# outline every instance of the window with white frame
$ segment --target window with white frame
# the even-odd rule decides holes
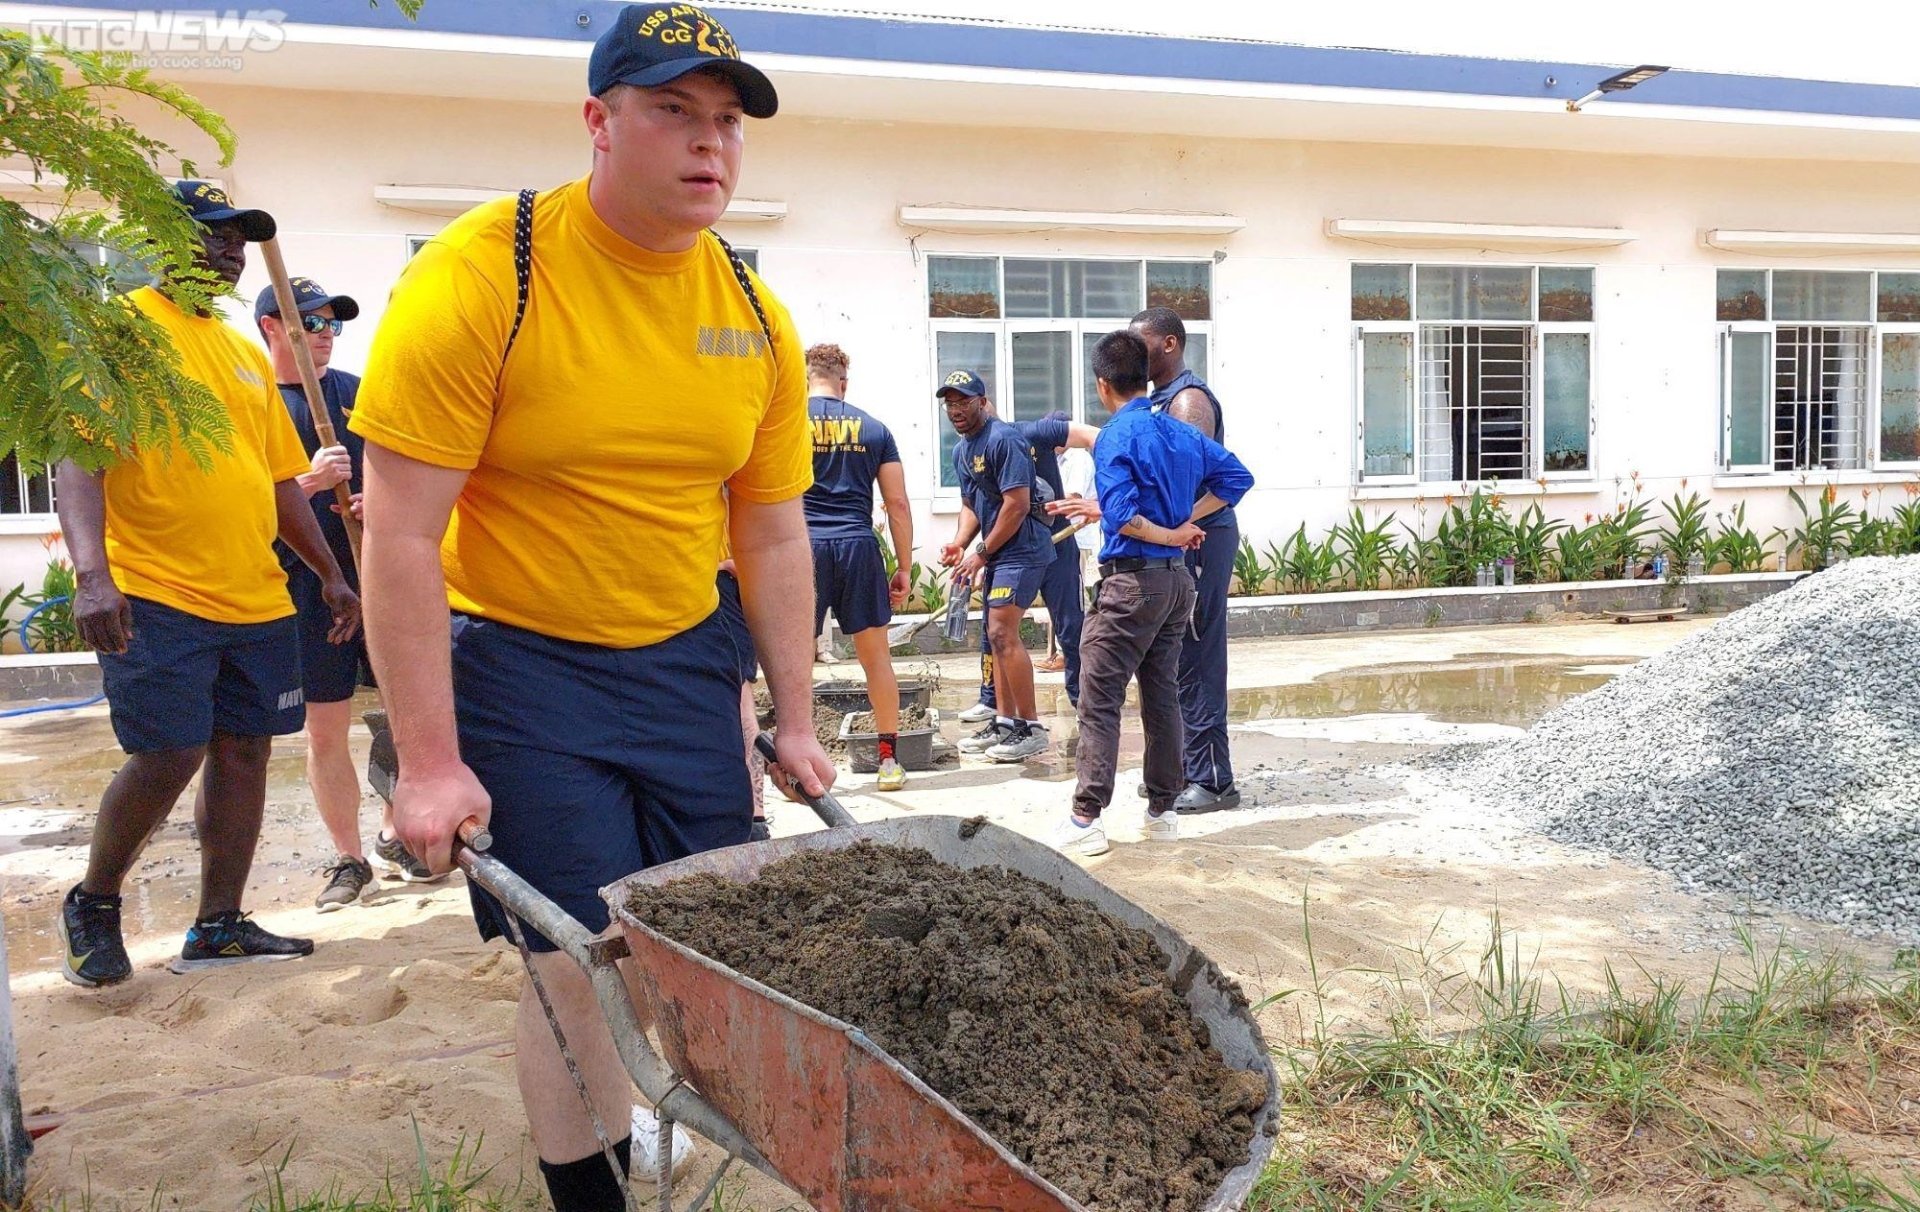
[[[1590,267],[1473,265],[1354,264],[1351,281],[1351,317],[1354,323],[1357,480],[1367,484],[1485,481],[1540,478],[1583,479],[1592,477],[1594,270]]]
[[[1920,468],[1920,272],[1726,269],[1718,271],[1716,317],[1721,324],[1722,465],[1734,473]]]
[[[1090,364],[1098,340],[1148,306],[1167,306],[1181,316],[1188,333],[1186,365],[1205,379],[1210,355],[1212,264],[1209,260],[1057,259],[939,255],[928,257],[928,304],[933,334],[933,384],[957,369],[973,370],[982,377],[1002,419],[1028,422],[1058,409],[1081,421],[1102,426],[1108,415],[1099,403]],[[958,437],[935,401],[935,427],[941,438],[936,481],[944,490],[957,487],[951,454]]]

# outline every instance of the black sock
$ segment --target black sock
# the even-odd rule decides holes
[[[626,1212],[627,1205],[620,1183],[616,1181],[602,1153],[597,1152],[574,1162],[555,1164],[540,1160],[539,1167],[546,1182],[556,1212]],[[623,1173],[630,1169],[631,1138],[624,1138],[613,1146]]]

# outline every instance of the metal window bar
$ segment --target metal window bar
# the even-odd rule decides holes
[[[1530,403],[1533,339],[1532,326],[1423,325],[1420,340],[1420,480],[1458,482],[1527,478],[1533,466],[1534,425]]]
[[[1869,391],[1870,330],[1863,326],[1796,325],[1778,327],[1775,345],[1775,405],[1772,438],[1774,469],[1779,471],[1854,470],[1864,466],[1864,442]]]

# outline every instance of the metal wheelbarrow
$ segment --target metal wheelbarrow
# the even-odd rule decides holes
[[[596,936],[484,851],[485,838],[465,829],[455,858],[467,875],[586,970],[626,1068],[662,1121],[662,1144],[675,1121],[708,1139],[730,1155],[685,1210],[699,1212],[738,1159],[800,1193],[819,1212],[1084,1212],[1078,1204],[1022,1162],[859,1031],[661,935],[633,917],[626,908],[629,890],[703,873],[749,882],[768,864],[805,851],[845,848],[862,841],[920,849],[955,867],[999,866],[1029,876],[1149,934],[1169,957],[1168,974],[1229,1067],[1259,1073],[1268,1091],[1244,1158],[1203,1205],[1205,1212],[1241,1209],[1273,1147],[1278,1116],[1277,1082],[1267,1048],[1245,1002],[1235,998],[1217,966],[1163,922],[1101,884],[1060,853],[999,826],[947,816],[858,824],[831,795],[808,800],[827,831],[710,852],[639,872],[602,890],[619,931]],[[652,1049],[617,963],[630,957],[645,1015],[655,1024],[665,1058]],[[658,1207],[674,1209],[671,1176],[662,1176]],[[772,762],[772,740],[763,733],[757,747]]]

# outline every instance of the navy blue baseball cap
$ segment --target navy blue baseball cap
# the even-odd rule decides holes
[[[328,294],[315,280],[304,277],[292,277],[289,282],[299,312],[303,314],[316,311],[331,304],[337,319],[347,321],[357,318],[360,310],[356,301],[349,296]],[[257,298],[254,313],[256,321],[266,316],[278,317],[281,313],[273,286],[269,285],[261,291]]]
[[[653,88],[700,69],[718,69],[735,83],[745,111],[751,118],[772,118],[779,107],[776,90],[766,75],[741,59],[739,49],[724,25],[693,4],[627,4],[620,11],[612,26],[596,40],[589,64],[589,91],[597,97],[619,83]]]
[[[225,190],[213,183],[202,180],[187,179],[175,182],[174,191],[196,222],[205,225],[227,221],[237,222],[245,241],[262,242],[275,237],[277,227],[272,217],[264,210],[236,208]]]
[[[948,392],[954,392],[967,397],[983,397],[988,394],[986,385],[979,375],[969,370],[956,370],[947,376],[941,387],[936,390],[936,397],[944,399]]]

